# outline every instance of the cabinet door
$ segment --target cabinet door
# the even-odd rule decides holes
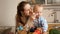
[[[42,10],[43,16],[47,21],[49,23],[55,22],[54,21],[54,14],[51,14],[54,12],[51,10],[45,9],[47,10],[43,10],[43,12]]]
[[[26,0],[32,4],[45,4],[45,0]]]
[[[57,11],[57,19],[60,24],[60,11]]]

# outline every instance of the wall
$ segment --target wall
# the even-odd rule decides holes
[[[9,28],[7,27],[12,27],[12,32],[15,32],[15,25],[16,21],[15,23],[15,17],[17,10],[17,6],[19,2],[24,1],[26,0],[0,0],[0,30],[1,28],[3,29],[7,28],[5,27]],[[5,28],[2,28],[3,26]],[[2,26],[2,27],[1,27],[1,26]]]
[[[22,1],[23,0],[0,0],[0,26],[15,26],[15,17],[17,9],[16,8],[18,3]]]

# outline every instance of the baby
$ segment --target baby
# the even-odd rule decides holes
[[[33,12],[36,14],[36,18],[40,18],[38,17],[43,15],[42,14],[43,6],[41,5],[35,5],[33,9]]]
[[[35,18],[33,24],[34,22],[34,27],[30,29],[31,33],[33,30],[33,32],[37,29],[41,30],[42,29],[38,27],[38,23],[37,25],[38,22],[39,20],[38,21],[36,19],[39,19],[39,18],[42,14],[42,9],[44,8],[40,5],[34,5],[33,10],[34,15],[35,13],[34,18]],[[36,22],[35,24],[35,20],[37,21],[37,23]],[[37,26],[38,28],[36,28]],[[40,8],[40,6],[41,6],[41,7]],[[36,26],[36,27],[35,28],[35,26]]]
[[[45,20],[43,16],[42,18],[42,13],[43,7],[40,3],[38,6],[38,4],[34,6],[33,9],[34,14],[35,12],[36,18],[34,21],[34,26],[38,28],[37,29],[41,31],[42,34],[45,34],[47,32],[48,26],[46,19]]]

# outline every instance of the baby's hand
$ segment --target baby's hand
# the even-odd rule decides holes
[[[38,30],[42,30],[42,28],[37,28]]]
[[[37,28],[38,31],[39,29],[42,34],[42,28]]]

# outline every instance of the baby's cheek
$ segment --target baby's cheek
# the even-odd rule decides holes
[[[35,15],[37,15],[39,14],[35,12]]]
[[[43,14],[41,13],[38,15],[41,16]]]

